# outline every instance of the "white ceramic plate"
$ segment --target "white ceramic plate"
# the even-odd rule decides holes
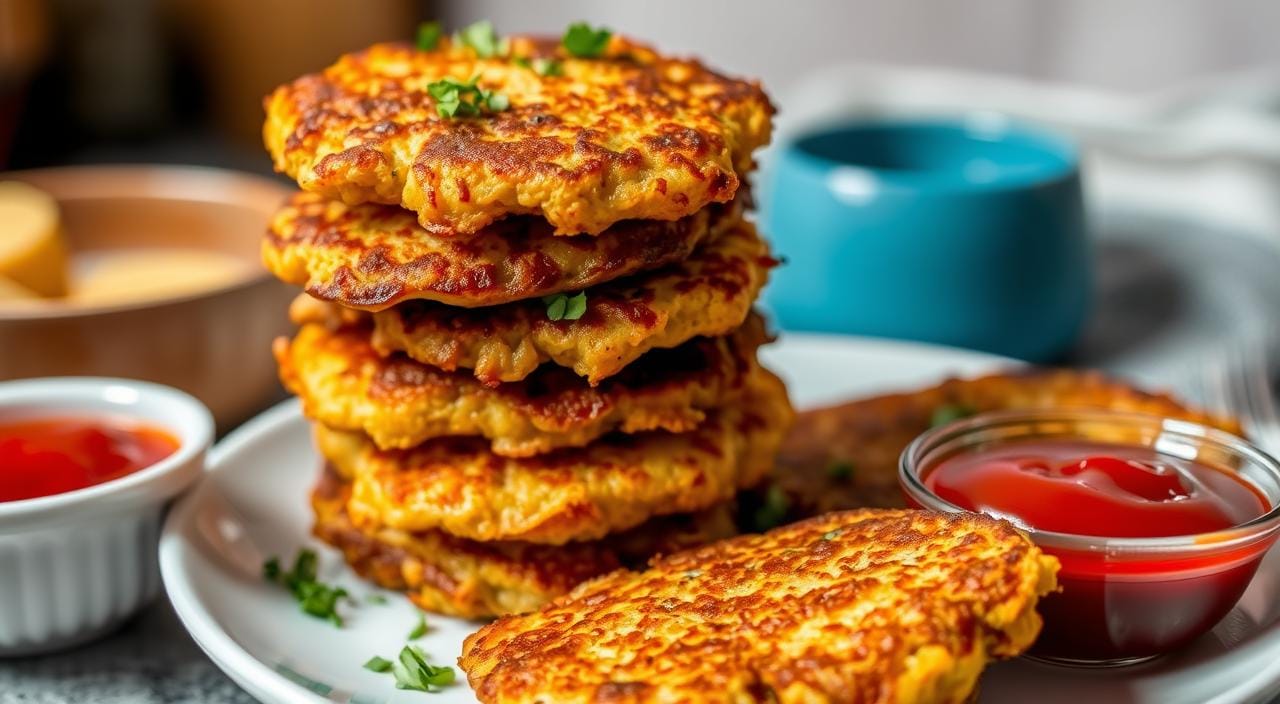
[[[365,671],[361,665],[373,654],[394,658],[419,616],[406,600],[392,597],[386,605],[363,603],[350,609],[345,629],[302,615],[286,592],[263,581],[260,567],[268,556],[291,557],[301,545],[321,551],[321,579],[345,585],[362,603],[363,596],[377,592],[346,568],[339,555],[311,538],[307,494],[320,466],[298,406],[291,402],[272,409],[230,435],[213,450],[208,478],[169,515],[159,552],[165,586],[179,616],[204,651],[247,691],[265,702],[474,702],[459,673],[460,683],[432,696],[395,690],[391,676]],[[1019,661],[994,666],[983,679],[981,702],[1195,703],[1264,701],[1280,685],[1280,555],[1274,551],[1239,606],[1217,630],[1188,651],[1145,667],[1102,672],[1060,669]],[[1002,367],[1008,360],[944,348],[852,338],[790,335],[762,353],[767,363],[787,380],[795,403],[803,408],[878,392],[931,384],[950,374],[974,375]],[[437,664],[454,664],[464,638],[477,624],[438,616],[427,617],[434,630],[418,642]]]

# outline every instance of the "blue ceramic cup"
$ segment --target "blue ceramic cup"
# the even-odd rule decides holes
[[[836,332],[918,340],[983,350],[1037,362],[1053,361],[1070,347],[1087,316],[1091,295],[1091,261],[1075,147],[1058,136],[990,115],[957,120],[857,122],[810,131],[781,146],[766,179],[763,203],[764,229],[787,264],[776,270],[765,299],[784,329]]]

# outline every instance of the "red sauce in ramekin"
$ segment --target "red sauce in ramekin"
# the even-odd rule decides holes
[[[148,467],[173,454],[179,447],[178,439],[162,429],[112,418],[69,416],[0,422],[0,502],[23,500],[65,493],[108,482]]]

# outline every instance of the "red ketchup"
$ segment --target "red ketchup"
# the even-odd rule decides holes
[[[1160,454],[1148,447],[1084,441],[1024,440],[949,457],[925,473],[924,484],[939,497],[963,508],[1003,517],[1030,530],[1109,538],[1155,538],[1211,533],[1245,523],[1266,513],[1271,507],[1258,489],[1229,470]],[[1059,578],[1061,591],[1044,599],[1040,607],[1046,625],[1031,654],[1059,660],[1120,661],[1140,659],[1181,647],[1212,627],[1228,613],[1248,585],[1269,543],[1175,555],[1140,548],[1123,553],[1045,544],[1048,538],[1037,541],[1063,563]]]
[[[58,417],[34,420],[0,421],[0,502],[28,499],[64,493],[110,481],[152,465],[176,451],[179,443],[173,436],[160,429],[110,419],[87,417]]]

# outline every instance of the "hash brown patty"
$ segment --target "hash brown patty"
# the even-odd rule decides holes
[[[439,438],[407,450],[381,451],[364,435],[316,426],[316,438],[321,454],[345,476],[353,477],[353,493],[349,508],[353,520],[361,527],[383,526],[411,531],[439,529],[470,540],[514,540],[550,544],[597,539],[638,525],[655,516],[695,512],[731,499],[739,489],[754,485],[768,473],[792,414],[781,380],[758,367],[742,400],[711,413],[696,429],[683,433],[609,434],[582,448],[568,448],[530,458],[516,459],[495,456],[479,438]]]
[[[617,572],[584,585],[533,614],[504,617],[467,638],[459,662],[481,702],[488,704],[578,703],[599,702],[775,702],[780,703],[879,702],[899,704],[968,701],[988,660],[1015,656],[1031,645],[1042,623],[1035,609],[1038,599],[1055,588],[1057,563],[1008,523],[978,514],[943,514],[918,511],[864,510],[826,515],[760,535],[744,536],[659,559],[643,574]]]
[[[412,533],[386,528],[363,530],[354,525],[346,512],[351,487],[329,468],[322,475],[310,496],[315,518],[313,534],[342,551],[346,560],[358,574],[384,588],[402,591],[421,609],[442,614],[475,619],[532,611],[583,582],[624,567],[642,567],[650,558],[736,535],[730,503],[722,504],[695,514],[671,515],[652,520],[625,533],[611,535],[599,541],[550,546],[511,541],[481,542],[458,538],[438,530]]]
[[[784,443],[772,481],[786,501],[791,521],[828,512],[865,507],[900,507],[904,505],[897,470],[899,456],[912,439],[930,427],[936,414],[957,415],[1002,410],[1047,409],[1103,409],[1187,420],[1242,434],[1239,424],[1233,419],[1211,416],[1183,404],[1167,394],[1154,394],[1096,372],[1059,369],[1026,369],[968,379],[950,379],[938,385],[914,391],[877,396],[801,413]]]
[[[674,220],[696,212],[708,204],[732,200],[752,162],[752,152],[769,141],[773,109],[758,83],[725,78],[693,60],[669,58],[628,39],[613,37],[602,59],[568,57],[555,41],[512,36],[506,54],[488,59],[446,38],[431,52],[403,44],[380,44],[342,57],[330,67],[277,88],[265,101],[264,141],[277,170],[294,177],[303,189],[349,203],[371,202],[400,205],[417,213],[422,226],[439,235],[471,234],[508,215],[535,215],[548,221],[558,234],[600,233],[616,222],[629,219]],[[476,77],[480,89],[499,92],[511,101],[509,110],[463,119],[440,118],[427,85],[447,77],[464,82]],[[514,58],[557,57],[561,75],[542,76]]]
[[[304,325],[293,339],[278,338],[274,348],[283,385],[301,399],[305,415],[335,429],[365,432],[380,449],[406,449],[436,437],[477,435],[491,440],[491,452],[506,457],[528,457],[562,447],[580,447],[610,431],[633,433],[655,430],[682,432],[694,430],[712,408],[723,406],[740,397],[755,363],[756,348],[766,340],[762,321],[756,316],[730,337],[698,338],[674,349],[655,350],[595,388],[566,368],[549,365],[519,383],[487,387],[465,372],[445,372],[397,354],[382,358],[370,344],[368,327],[345,327],[334,330],[315,324]]]
[[[685,260],[701,242],[713,240],[742,218],[741,197],[728,204],[712,206],[675,221],[633,220],[618,223],[597,236],[555,237],[546,222],[533,217],[508,218],[467,239],[439,237],[421,229],[412,213],[395,207],[373,204],[347,205],[306,192],[294,195],[273,217],[262,245],[262,259],[269,270],[284,282],[300,286],[314,297],[366,310],[381,310],[403,300],[429,300],[453,306],[472,307],[487,306],[582,289],[634,273]]]
[[[769,254],[768,246],[749,222],[741,222],[678,264],[596,286],[586,291],[586,312],[577,320],[549,321],[543,301],[533,300],[481,309],[461,309],[423,301],[410,301],[372,315],[375,328],[372,343],[384,355],[399,351],[420,362],[443,370],[472,369],[476,378],[489,385],[522,380],[545,362],[567,367],[594,384],[616,374],[650,350],[675,347],[697,336],[724,336],[742,325],[776,261]],[[348,324],[361,318],[360,313],[302,296],[292,305],[291,316],[296,323],[323,322],[330,325]]]

